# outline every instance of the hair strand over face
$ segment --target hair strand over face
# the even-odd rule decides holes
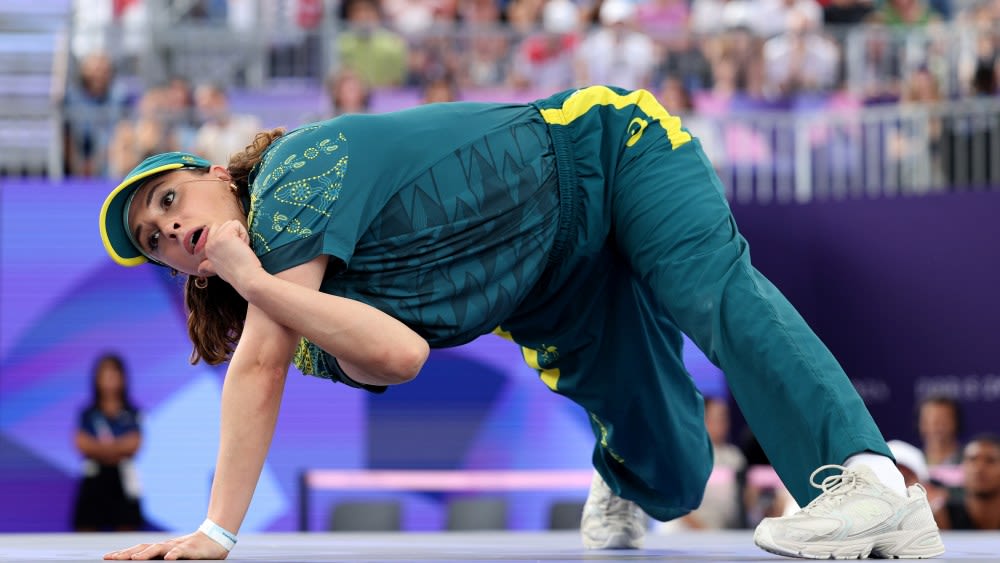
[[[185,285],[185,305],[188,312],[187,323],[189,336],[193,344],[190,362],[195,365],[200,359],[211,365],[217,365],[230,359],[242,334],[248,307],[246,300],[229,284],[217,276],[206,278],[207,287],[198,288],[196,284],[197,276],[188,276]],[[239,195],[246,195],[249,190],[249,178],[255,166],[259,164],[264,153],[273,142],[284,134],[284,129],[279,128],[258,133],[250,144],[243,151],[233,155],[228,164],[228,171]]]

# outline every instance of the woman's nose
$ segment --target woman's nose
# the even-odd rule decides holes
[[[178,238],[182,235],[181,224],[176,221],[165,221],[166,225],[161,229],[163,233],[167,236],[171,238]]]

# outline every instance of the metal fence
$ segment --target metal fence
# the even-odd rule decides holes
[[[695,130],[716,166],[730,197],[740,202],[785,203],[872,197],[915,196],[952,190],[988,190],[1000,186],[1000,98],[986,98],[947,103],[900,105],[859,109],[848,112],[819,112],[807,115],[782,113],[740,114],[698,123],[704,130]]]
[[[1000,105],[996,97],[969,98],[969,76],[984,45],[1000,51],[998,26],[953,23],[908,29],[867,26],[823,30],[839,46],[843,64],[842,90],[860,98],[879,90],[898,91],[911,72],[930,72],[939,82],[944,99],[959,99],[951,102],[836,108],[829,106],[803,111],[736,111],[719,115],[691,116],[686,123],[705,145],[733,199],[766,203],[806,202],[811,200],[925,194],[946,189],[984,189],[1000,184],[996,128]],[[70,129],[85,120],[90,127],[103,118],[92,111],[82,115],[52,105],[59,93],[50,93],[74,78],[74,51],[97,48],[110,50],[118,64],[119,80],[136,96],[147,87],[181,75],[194,82],[213,81],[262,99],[275,92],[303,92],[285,97],[300,105],[323,106],[323,83],[331,69],[339,67],[337,41],[344,29],[334,16],[336,2],[326,1],[324,14],[307,28],[297,24],[285,0],[257,0],[241,3],[252,8],[242,16],[219,21],[191,18],[190,11],[198,2],[148,0],[143,20],[87,26],[66,14],[63,21],[46,16],[47,25],[39,30],[33,18],[0,19],[4,39],[0,48],[0,172],[58,177],[62,174],[63,124]],[[487,89],[506,101],[517,97],[508,80],[523,32],[504,27],[474,28],[455,26],[432,27],[403,35],[410,64],[425,55],[465,74],[464,98]],[[252,109],[266,123],[275,121],[270,114],[287,116],[309,114],[298,107],[269,107],[265,102]],[[112,112],[102,127],[109,132],[120,117]],[[696,38],[703,46],[722,39],[714,36]],[[24,76],[23,68],[47,70]],[[32,4],[26,0],[11,0],[23,8]],[[749,44],[760,48],[763,37]],[[299,103],[311,95],[317,100]]]

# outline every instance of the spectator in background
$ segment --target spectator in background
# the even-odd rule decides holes
[[[691,30],[697,35],[707,37],[722,33],[732,26],[734,21],[746,19],[754,6],[751,0],[692,0],[690,17],[689,21]]]
[[[942,128],[942,120],[930,112],[930,106],[943,100],[937,80],[925,67],[912,72],[902,89],[901,102],[905,107],[907,117],[903,118],[898,126],[888,125],[886,154],[888,162],[899,167],[899,178],[902,184],[910,187],[917,192],[923,192],[944,185],[940,159]]]
[[[108,148],[114,126],[121,119],[126,107],[124,91],[114,79],[114,67],[110,58],[105,52],[95,52],[84,57],[80,62],[76,81],[68,87],[63,103],[65,115],[64,137],[65,155],[65,170],[68,175],[88,177],[102,176],[107,173]]]
[[[678,519],[661,524],[658,529],[662,532],[680,531],[686,529],[715,530],[740,527],[744,518],[741,514],[740,490],[736,477],[746,466],[746,459],[738,447],[729,441],[730,420],[728,403],[725,398],[715,397],[705,397],[705,408],[704,415],[705,425],[712,443],[714,458],[713,473],[707,485],[701,505],[694,511]]]
[[[535,30],[541,20],[546,0],[509,0],[506,4],[506,20],[514,31],[520,34],[527,34]]]
[[[939,18],[947,21],[953,19],[954,15],[954,9],[952,0],[929,0],[929,6]]]
[[[892,440],[887,443],[896,461],[897,466],[902,474],[907,487],[917,483],[921,484],[927,492],[928,500],[934,510],[944,506],[947,500],[947,490],[935,484],[930,474],[923,452],[918,448],[906,442],[899,440]]]
[[[988,189],[1000,180],[994,150],[997,139],[995,123],[1000,116],[992,103],[976,103],[970,112],[949,117],[944,120],[943,165],[947,185],[959,189]],[[996,62],[992,59],[979,59],[972,76],[970,96],[991,102],[997,91],[997,77]]]
[[[663,50],[654,74],[659,78],[665,78],[674,77],[679,78],[687,89],[695,91],[709,89],[712,84],[712,72],[711,65],[700,44],[691,32],[682,29],[667,41],[662,43]]]
[[[764,92],[770,98],[790,98],[806,93],[823,92],[831,90],[836,85],[839,55],[837,46],[819,33],[817,27],[818,23],[806,12],[793,8],[787,15],[787,32],[766,41],[763,48],[765,75]]]
[[[858,24],[869,18],[875,9],[872,0],[828,0],[823,7],[823,20],[826,26],[844,26]],[[835,29],[834,32],[841,31]]]
[[[421,103],[425,104],[458,101],[459,99],[458,87],[454,80],[449,75],[444,75],[437,78],[429,80],[423,87],[422,92]]]
[[[121,120],[115,129],[110,143],[108,161],[110,174],[114,177],[122,175],[150,155],[166,151],[175,151],[180,149],[180,142],[170,118],[172,113],[171,108],[170,95],[162,85],[149,89],[141,95],[135,118]]]
[[[647,36],[633,29],[636,10],[635,5],[627,0],[605,0],[600,9],[600,26],[585,38],[578,51],[576,67],[576,84],[612,84],[628,89],[643,88],[649,85],[656,60],[655,45]]]
[[[719,121],[708,119],[697,114],[694,107],[690,92],[681,79],[668,75],[661,83],[658,97],[664,107],[671,108],[671,113],[681,118],[686,127],[699,141],[714,167],[718,170],[726,164],[725,151],[720,132]]]
[[[770,38],[793,31],[801,23],[797,20],[804,18],[807,22],[810,29],[819,30],[823,23],[823,14],[822,7],[814,0],[762,0],[754,12],[752,27],[756,33],[765,38]]]
[[[129,396],[127,374],[122,358],[107,353],[96,360],[92,375],[92,396],[90,404],[82,411],[75,437],[75,446],[85,458],[84,477],[80,483],[73,516],[74,528],[78,531],[127,531],[140,529],[144,523],[140,507],[140,487],[132,460],[141,445],[139,412]]]
[[[345,0],[344,7],[346,29],[339,33],[336,40],[336,51],[341,65],[351,68],[362,75],[371,87],[397,86],[402,84],[406,77],[407,63],[407,43],[401,36],[385,27],[382,20],[378,2],[374,0]]]
[[[455,22],[458,9],[458,0],[381,0],[380,5],[388,23],[391,27],[406,35],[419,35],[436,26],[448,27]]]
[[[965,447],[962,463],[964,478],[964,494],[957,498],[953,497],[944,508],[937,511],[935,515],[940,529],[973,530],[1000,530],[1000,437],[991,434],[977,436]]]
[[[687,0],[647,0],[638,4],[637,13],[637,19],[640,30],[655,41],[667,44],[682,35],[686,35],[690,11]]]
[[[890,30],[878,27],[868,27],[864,35],[863,58],[860,73],[860,77],[856,79],[860,84],[862,101],[866,105],[874,105],[886,103],[896,103],[900,95],[904,65],[902,58],[901,49]]]
[[[954,465],[962,462],[962,454],[959,436],[961,429],[961,410],[957,401],[949,397],[938,395],[925,398],[920,403],[918,409],[918,430],[923,443],[923,450],[928,466],[933,467],[939,465]]]
[[[516,88],[535,88],[549,90],[569,89],[574,83],[574,61],[580,41],[580,15],[578,7],[570,0],[549,0],[544,6],[542,18],[542,32],[528,35],[519,45],[514,56],[510,79],[511,85]]]
[[[869,18],[869,22],[893,26],[922,26],[940,19],[933,11],[928,3],[924,0],[886,0],[881,5]]]
[[[466,0],[460,3],[458,14],[465,32],[459,34],[457,48],[461,56],[460,74],[453,76],[456,81],[465,86],[494,86],[502,84],[506,78],[508,67],[507,54],[510,49],[510,35],[507,29],[501,27],[501,12],[496,0]]]
[[[180,150],[190,150],[195,146],[196,136],[202,123],[198,111],[195,98],[195,89],[190,80],[182,76],[172,76],[164,86],[164,117],[169,123],[176,137]]]
[[[197,111],[203,123],[198,130],[194,144],[196,152],[213,161],[228,161],[230,155],[243,150],[247,144],[247,139],[251,139],[263,126],[257,116],[231,113],[227,94],[222,86],[215,84],[207,84],[198,87],[196,94]]]
[[[359,73],[350,68],[342,68],[339,70],[331,73],[326,80],[326,92],[330,106],[329,117],[353,113],[369,113],[371,104],[371,91],[363,76]]]

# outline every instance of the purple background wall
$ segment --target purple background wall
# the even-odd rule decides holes
[[[218,436],[218,405],[223,369],[187,365],[188,350],[179,282],[157,267],[121,268],[112,263],[102,250],[96,224],[100,203],[112,186],[107,182],[70,182],[56,186],[42,182],[3,180],[0,199],[0,531],[66,530],[81,461],[71,442],[78,414],[87,398],[89,370],[96,355],[109,349],[121,352],[130,368],[133,396],[144,411],[143,446],[136,461],[144,484],[144,509],[154,527],[189,531],[203,519]],[[594,439],[582,409],[549,391],[524,364],[517,349],[502,338],[487,336],[460,348],[435,351],[417,381],[377,396],[291,372],[271,452],[243,529],[290,530],[297,528],[298,475],[304,468],[588,469]],[[443,525],[446,495],[405,495],[404,522],[408,529],[434,529]],[[542,529],[549,501],[561,494],[510,494],[510,526],[515,529]],[[688,366],[706,393],[723,394],[720,372],[691,347],[687,349]],[[311,529],[322,529],[329,516],[330,504],[344,495],[315,493],[309,518]],[[585,488],[570,496],[585,497]]]
[[[80,462],[71,442],[77,413],[86,398],[88,373],[94,356],[110,347],[123,352],[131,369],[135,396],[145,410],[144,446],[137,462],[145,484],[147,513],[155,527],[190,530],[203,518],[215,450],[221,369],[189,366],[177,282],[156,268],[123,269],[112,264],[103,253],[94,224],[107,182],[76,182],[59,185],[5,179],[0,187],[0,531],[66,530]],[[888,438],[914,439],[913,399],[933,389],[955,394],[966,404],[968,432],[997,429],[996,407],[1000,404],[1000,345],[996,343],[1000,279],[995,246],[1000,237],[1000,193],[966,193],[911,199],[817,203],[803,206],[736,206],[734,210],[759,269],[773,279],[831,347],[855,381]],[[512,346],[496,337],[485,337],[465,347],[435,353],[418,381],[379,398],[296,374],[291,374],[273,448],[247,520],[246,530],[290,530],[296,527],[297,476],[304,467],[326,468],[586,469],[593,440],[582,411],[543,387]],[[433,529],[442,525],[444,496],[405,494],[407,529]],[[511,495],[511,528],[541,529],[547,503],[560,495]],[[691,348],[685,360],[706,393],[724,394],[719,373]],[[309,516],[312,529],[322,528],[334,495],[318,493]]]
[[[936,391],[960,398],[966,414],[966,433],[1000,430],[1000,313],[1000,192],[965,193],[921,197],[815,203],[801,206],[733,206],[737,221],[750,244],[753,263],[777,284],[836,355],[854,381],[887,438],[917,441],[913,401]]]

